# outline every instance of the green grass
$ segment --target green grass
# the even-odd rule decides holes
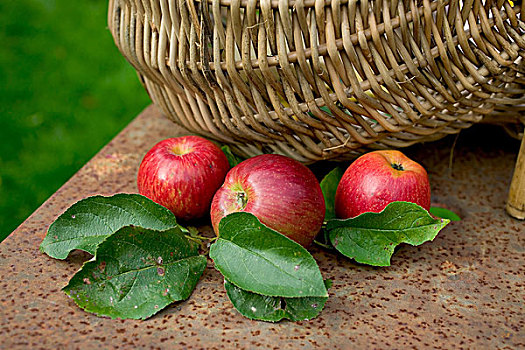
[[[68,0],[19,0],[0,2],[0,242],[54,192],[150,102],[131,66],[125,61],[114,44],[107,26],[107,0],[72,1]]]

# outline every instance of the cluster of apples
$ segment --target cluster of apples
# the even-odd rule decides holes
[[[140,165],[137,181],[139,193],[171,210],[178,219],[191,220],[210,215],[213,228],[217,236],[220,219],[231,213],[242,211],[252,213],[264,224],[306,247],[311,244],[320,230],[325,217],[325,200],[317,178],[309,168],[297,161],[281,155],[267,154],[249,158],[230,169],[228,159],[220,148],[210,141],[198,136],[182,136],[161,141],[146,154]],[[407,201],[416,203],[428,210],[430,206],[430,188],[427,174],[424,168],[398,151],[376,151],[365,154],[352,163],[345,172],[337,188],[335,206],[337,216],[343,219],[371,211],[379,212],[389,203],[395,201]]]

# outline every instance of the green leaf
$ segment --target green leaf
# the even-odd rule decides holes
[[[253,319],[273,322],[277,322],[285,318],[294,321],[307,320],[315,318],[323,309],[328,297],[313,297],[291,298],[272,297],[249,292],[242,289],[229,282],[225,278],[225,289],[230,300],[236,309],[244,316],[248,318]],[[326,279],[325,283],[327,290],[331,285],[331,281]]]
[[[434,239],[440,230],[448,224],[450,220],[432,218],[426,210],[416,204],[407,202],[392,202],[380,213],[367,212],[356,217],[344,220],[330,220],[327,225],[330,241],[337,250],[346,256],[352,258],[357,262],[377,266],[390,266],[390,259],[396,246],[402,243],[406,243],[415,246]]]
[[[226,156],[230,165],[231,168],[235,167],[237,165],[243,161],[244,159],[233,154],[233,153],[228,145],[225,145],[221,147],[221,149]]]
[[[340,181],[344,173],[344,172],[340,167],[336,167],[326,175],[323,179],[320,184],[321,189],[324,196],[326,208],[325,220],[329,220],[336,217],[335,212],[335,197],[337,188]]]
[[[330,111],[329,107],[325,106],[320,107],[321,110],[328,114],[333,116],[333,114],[331,110]]]
[[[78,306],[87,311],[102,316],[126,319],[146,319],[175,301],[187,299],[195,287],[207,264],[207,258],[198,254],[198,245],[187,238],[179,227],[163,231],[150,230],[133,226],[127,226],[119,230],[100,244],[97,251],[96,260],[87,262],[63,289],[75,302]]]
[[[451,221],[461,221],[461,219],[457,214],[450,210],[444,208],[438,207],[430,207],[430,213],[435,216],[441,218],[445,219],[449,219]]]
[[[270,296],[289,297],[324,297],[328,296],[319,268],[315,260],[306,249],[299,244],[262,224],[253,214],[242,212],[238,212],[229,215],[222,219],[219,225],[219,238],[210,248],[210,257],[215,261],[215,266],[224,276],[230,282],[247,291]]]
[[[132,225],[158,230],[164,230],[177,226],[176,218],[169,210],[145,197],[137,194],[117,194],[111,197],[95,196],[81,200],[73,205],[68,209],[52,223],[48,230],[47,234],[40,246],[41,251],[56,259],[65,259],[72,250],[77,249],[83,250],[94,255],[99,244],[110,235],[125,226]]]

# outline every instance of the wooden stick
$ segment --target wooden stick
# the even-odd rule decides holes
[[[508,199],[506,207],[507,213],[512,216],[516,218],[521,220],[525,219],[525,133],[522,139],[521,145],[516,164],[514,173],[510,187]]]

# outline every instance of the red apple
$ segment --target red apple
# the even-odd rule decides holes
[[[353,162],[345,172],[337,188],[335,200],[335,208],[337,217],[344,219],[356,216],[365,212],[380,212],[390,203],[396,201],[404,201],[416,203],[428,211],[430,206],[430,187],[427,172],[421,165],[407,157],[401,152],[393,150],[382,150],[364,154]]]
[[[139,193],[164,206],[173,212],[176,217],[185,220],[195,219],[203,216],[208,213],[213,196],[222,183],[229,168],[228,160],[220,148],[212,142],[197,136],[185,136],[163,140],[156,144],[144,157],[138,171],[137,182]]]
[[[319,231],[323,222],[325,213],[325,202],[320,186],[314,174],[306,166],[288,157],[272,154],[265,154],[245,160],[229,171],[224,183],[214,196],[211,207],[211,219],[213,227],[217,235],[220,220],[227,215],[234,212],[248,212],[253,214],[264,224],[306,247],[310,245]]]

